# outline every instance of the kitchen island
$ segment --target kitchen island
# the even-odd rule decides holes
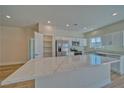
[[[56,57],[40,58],[34,59],[29,61],[15,72],[0,83],[3,85],[13,84],[16,83],[31,80],[35,80],[35,87],[38,88],[70,88],[74,87],[78,88],[83,87],[87,88],[92,87],[102,87],[110,83],[111,83],[111,63],[119,62],[121,60],[117,58],[106,57],[90,54],[83,54],[85,55],[77,56],[72,56]]]

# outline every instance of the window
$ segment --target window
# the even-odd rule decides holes
[[[102,45],[101,37],[93,37],[95,38],[91,38],[90,41],[90,47],[93,48],[100,48]]]

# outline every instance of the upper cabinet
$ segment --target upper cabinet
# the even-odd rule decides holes
[[[55,37],[56,40],[68,40],[69,42],[70,48],[71,46],[82,47],[87,45],[87,43],[86,39],[82,38],[70,37]]]
[[[124,47],[124,30],[122,33],[122,47]]]
[[[85,39],[80,39],[80,46],[87,46],[87,40]]]
[[[121,32],[114,32],[112,35],[112,44],[113,46],[122,47],[123,45],[123,33]]]
[[[102,38],[102,44],[103,46],[107,46],[112,45],[112,34],[111,33],[109,34],[103,35]]]
[[[110,33],[102,36],[102,45],[105,46],[111,46],[122,47],[123,43],[123,32],[112,32],[114,33]]]

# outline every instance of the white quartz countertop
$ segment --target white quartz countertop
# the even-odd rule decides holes
[[[42,58],[31,60],[29,61],[25,64],[12,74],[0,83],[3,85],[8,84],[15,83],[23,81],[30,80],[40,77],[44,77],[52,74],[68,71],[75,70],[80,68],[84,68],[96,66],[107,64],[109,64],[115,62],[119,62],[120,60],[116,58],[104,57],[92,55],[84,55],[80,56],[70,56],[58,57],[54,57]]]

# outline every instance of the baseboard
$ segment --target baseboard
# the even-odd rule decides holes
[[[19,64],[24,64],[26,62],[22,61],[19,61],[15,62],[0,62],[0,66],[12,65]]]

